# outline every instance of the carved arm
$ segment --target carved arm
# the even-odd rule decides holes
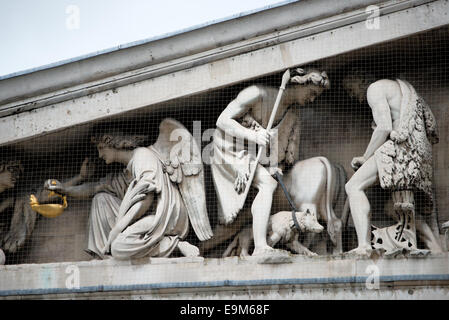
[[[243,90],[238,94],[237,98],[230,102],[220,115],[216,123],[217,127],[223,130],[227,134],[241,139],[245,139],[252,142],[256,143],[256,132],[250,129],[246,128],[235,120],[241,117],[246,113],[247,113],[253,104],[262,99],[263,94],[258,86],[252,86]]]
[[[373,119],[376,124],[376,127],[373,132],[371,139],[363,156],[365,159],[369,159],[374,153],[387,139],[392,130],[392,121],[390,111],[390,107],[387,100],[385,95],[381,87],[372,85],[368,88],[367,95],[368,103],[372,110]]]

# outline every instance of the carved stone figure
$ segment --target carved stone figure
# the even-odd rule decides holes
[[[324,89],[329,87],[329,81],[326,73],[313,69],[308,70],[296,69],[292,74],[285,73],[282,82],[280,92],[285,91],[281,99],[277,89],[258,85],[254,85],[244,89],[228,105],[219,116],[213,142],[214,146],[214,154],[212,158],[211,168],[218,199],[218,212],[221,223],[231,224],[242,209],[246,199],[246,184],[249,183],[258,190],[251,208],[253,219],[253,229],[255,248],[253,256],[263,256],[283,253],[270,247],[267,243],[266,237],[273,196],[278,183],[271,175],[282,170],[282,163],[292,164],[298,159],[299,127],[298,107],[312,101],[322,93]],[[256,161],[256,144],[261,148],[271,147],[270,142],[276,131],[266,130],[272,123],[277,131],[277,141],[276,150],[270,154],[277,156],[277,167],[271,165],[268,169]],[[252,163],[257,163],[257,167],[251,171]],[[245,147],[246,141],[255,148]],[[288,82],[294,84],[285,89]],[[251,182],[249,177],[254,177]]]
[[[3,217],[7,216],[6,219],[0,219],[0,242],[2,249],[9,253],[14,253],[21,249],[34,230],[38,215],[30,206],[30,195],[29,190],[21,190],[13,189],[24,170],[19,161],[0,161],[0,213]],[[89,178],[92,173],[92,169],[88,162],[84,161],[80,171],[80,174],[60,185],[68,187],[79,183]],[[56,201],[57,197],[51,196],[49,191],[41,187],[36,190],[34,198],[41,203],[48,203]]]
[[[15,202],[13,194],[5,192],[9,189],[13,189],[19,176],[23,172],[23,168],[19,161],[9,161],[1,160],[0,163],[0,214],[4,214],[6,210],[15,208],[14,207]],[[8,223],[2,219],[0,219],[0,246],[0,265],[4,265],[6,258],[2,248],[5,244],[5,236],[9,227]],[[7,242],[6,245],[9,249],[10,246]]]
[[[344,87],[361,102],[367,101],[372,110],[374,122],[374,132],[363,156],[355,157],[350,164],[356,171],[346,185],[351,212],[358,238],[358,247],[349,253],[369,255],[373,248],[384,249],[388,255],[404,249],[413,253],[419,253],[416,243],[415,218],[415,211],[421,216],[416,223],[416,227],[421,233],[427,245],[436,251],[442,251],[439,242],[427,223],[421,217],[430,216],[433,211],[432,176],[432,145],[438,142],[436,122],[430,108],[408,81],[383,79],[374,82],[358,74],[352,74],[343,81]],[[369,187],[380,182],[381,188],[392,191],[398,224],[384,229],[376,229],[372,232],[374,236],[371,246],[370,204],[364,192]]]
[[[444,232],[444,239],[446,247],[446,250],[449,251],[449,221],[447,221],[441,225],[441,227]]]
[[[327,225],[327,231],[334,246],[334,253],[342,253],[342,235],[343,223],[341,217],[344,221],[348,213],[348,207],[342,208],[342,212],[339,212],[339,218],[334,210],[337,201],[343,202],[344,194],[344,185],[346,181],[346,174],[344,170],[341,166],[332,165],[328,159],[324,157],[314,157],[297,162],[293,167],[285,176],[284,183],[289,194],[294,204],[297,209],[304,212],[308,210],[317,217],[320,221],[324,221]],[[288,204],[281,188],[277,188],[275,195],[275,199],[281,203],[275,203],[275,207],[280,208],[287,208]]]
[[[284,174],[284,184],[295,206],[298,210],[306,212],[308,210],[317,217],[320,221],[324,221],[327,225],[327,231],[334,246],[333,252],[338,254],[342,252],[342,230],[348,215],[348,210],[347,201],[345,204],[345,192],[344,187],[347,179],[345,169],[338,165],[330,163],[328,159],[324,157],[316,157],[296,162],[290,170]],[[214,232],[214,236],[211,240],[201,243],[200,248],[201,252],[206,252],[222,243],[230,238],[244,227],[246,220],[250,219],[248,209],[245,208],[233,223],[229,225],[218,225]],[[272,212],[283,210],[288,210],[290,206],[281,188],[279,186],[275,192],[273,198]],[[313,241],[313,232],[310,237],[309,242]],[[337,212],[335,207],[339,207],[339,211]]]
[[[23,172],[23,167],[19,161],[3,161],[0,161],[0,215],[2,215],[2,219],[0,219],[0,262],[5,263],[6,258],[3,250],[10,253],[14,253],[22,247],[33,231],[36,219],[36,215],[29,206],[27,197],[20,194],[17,190],[13,189],[17,182]]]
[[[48,180],[46,188],[66,195],[80,198],[93,197],[90,215],[87,251],[101,258],[106,258],[109,254],[118,259],[138,258],[146,256],[157,257],[168,257],[177,247],[184,256],[199,256],[199,249],[184,240],[188,232],[189,220],[198,238],[203,241],[209,239],[212,235],[205,203],[204,178],[199,149],[192,137],[182,124],[172,119],[164,119],[160,125],[160,132],[156,143],[148,147],[142,147],[145,137],[107,134],[92,139],[97,146],[99,155],[106,163],[119,162],[127,167],[122,171],[108,176],[96,182],[65,188],[58,184],[53,186]]]
[[[268,239],[267,241],[270,246],[274,246],[280,241],[286,244],[289,249],[296,253],[312,256],[316,255],[298,241],[299,231],[306,232],[320,233],[323,229],[317,220],[316,216],[308,211],[304,212],[295,212],[297,222],[299,226],[300,230],[298,230],[292,217],[292,212],[288,211],[282,211],[270,216],[268,227]],[[229,256],[234,253],[242,257],[249,255],[249,249],[252,243],[253,237],[251,227],[247,227],[240,231],[228,247],[223,254],[223,258]]]

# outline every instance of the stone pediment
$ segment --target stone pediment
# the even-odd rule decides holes
[[[437,210],[432,211],[432,220],[418,231],[400,232],[415,218],[404,214],[396,221],[390,215],[398,203],[415,210],[410,190],[400,190],[394,194],[395,203],[388,203],[390,195],[375,187],[368,196],[372,209],[377,246],[395,254],[398,244],[427,250],[414,252],[417,256],[356,258],[335,252],[352,250],[357,244],[354,221],[342,203],[338,203],[338,219],[324,214],[310,218],[309,206],[300,209],[295,222],[281,189],[277,187],[271,217],[280,210],[287,217],[283,237],[270,237],[275,246],[294,226],[301,231],[300,242],[307,242],[311,250],[294,242],[278,244],[294,252],[318,256],[311,257],[288,253],[287,263],[261,264],[258,257],[216,257],[241,250],[245,240],[252,240],[251,211],[247,210],[244,223],[238,220],[235,232],[207,248],[208,232],[200,239],[195,238],[191,226],[188,240],[206,252],[203,257],[187,257],[93,260],[84,252],[94,196],[99,215],[115,204],[114,213],[120,207],[110,195],[126,194],[130,181],[139,179],[159,165],[177,199],[202,214],[192,220],[219,229],[218,204],[233,204],[234,198],[216,188],[211,162],[194,169],[177,154],[167,154],[168,131],[188,127],[189,137],[198,138],[200,152],[217,138],[205,133],[217,126],[219,116],[245,85],[270,97],[270,106],[274,104],[283,72],[288,68],[295,69],[296,84],[312,83],[320,88],[319,104],[308,105],[299,112],[300,98],[284,108],[276,124],[283,128],[280,148],[294,160],[283,176],[289,181],[291,170],[314,158],[314,166],[302,168],[308,183],[297,183],[297,195],[322,203],[313,197],[325,194],[318,189],[336,177],[334,203],[353,190],[344,186],[357,166],[351,163],[356,151],[363,153],[371,138],[369,109],[344,92],[342,77],[353,65],[375,65],[377,71],[389,74],[392,65],[425,96],[418,107],[425,108],[429,103],[444,138],[448,133],[446,68],[448,63],[441,57],[448,47],[448,2],[416,0],[392,1],[353,1],[351,8],[340,2],[333,8],[320,5],[328,1],[297,1],[243,18],[248,25],[228,21],[183,33],[55,66],[0,79],[0,147],[13,155],[20,154],[30,171],[14,201],[16,208],[23,208],[26,223],[15,227],[23,232],[19,252],[8,253],[15,264],[0,266],[0,298],[101,298],[120,297],[136,299],[179,298],[206,298],[313,299],[317,298],[350,299],[415,299],[448,297],[449,263],[445,236],[440,231],[438,223],[449,220],[446,158],[447,144],[441,142],[433,147],[434,168],[428,158],[422,161],[426,175],[434,169]],[[60,187],[59,181],[79,172],[86,155],[117,160],[118,149],[111,152],[112,140],[133,144],[133,150],[137,149],[138,131],[152,137],[145,148],[162,139],[161,147],[132,158],[127,153],[126,171],[116,170],[110,186],[118,187],[113,191],[102,189],[87,200],[66,199],[68,206],[57,219],[39,217],[27,207],[30,190],[41,192],[44,185]],[[367,4],[378,4],[382,29],[367,31]],[[115,137],[108,131],[91,144],[91,134],[117,128],[137,131]],[[201,173],[197,182],[205,191],[191,192],[193,184],[188,184],[177,194],[183,180]],[[248,112],[242,117],[245,128],[261,130],[256,117]],[[190,214],[190,222],[181,221],[175,229],[185,237],[192,219]],[[301,70],[308,63],[320,65],[319,72]],[[74,78],[67,76],[76,68],[84,70]],[[315,190],[307,173],[321,183]],[[190,254],[194,249],[180,245],[176,248]],[[96,255],[108,257],[111,252],[96,250]],[[259,122],[272,122],[268,112]],[[427,178],[425,188],[430,195],[432,186]],[[171,124],[157,131],[168,117]],[[314,238],[304,234],[313,231],[321,234]],[[278,21],[267,19],[274,14],[283,18]],[[98,182],[111,177],[97,174]],[[112,173],[100,165],[101,173]],[[242,241],[232,248],[233,239]],[[193,156],[201,158],[202,154],[192,151]],[[432,148],[426,148],[427,155],[432,155]],[[234,221],[231,213],[224,220]],[[391,236],[399,233],[398,239],[390,240]],[[148,159],[157,160],[146,167]],[[150,60],[146,52],[154,52]],[[341,217],[344,234],[339,227]],[[441,241],[442,247],[431,245]],[[170,245],[176,247],[176,238]]]

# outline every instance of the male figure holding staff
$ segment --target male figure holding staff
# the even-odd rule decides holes
[[[272,166],[268,169],[259,163],[260,153],[256,157],[255,148],[251,148],[251,144],[259,146],[259,153],[276,142],[277,155],[277,162],[291,164],[298,160],[299,127],[298,107],[312,101],[322,93],[325,88],[329,88],[329,81],[326,73],[313,69],[305,70],[298,68],[291,72],[288,70],[284,73],[280,90],[260,85],[255,85],[245,88],[228,105],[218,118],[213,142],[214,146],[214,152],[211,163],[213,178],[218,198],[218,209],[220,221],[226,224],[232,223],[245,204],[248,191],[250,186],[254,186],[258,190],[251,207],[253,221],[254,249],[253,256],[269,255],[279,252],[267,245],[267,229],[273,196],[277,183],[272,175],[282,170],[277,166]],[[290,81],[293,85],[285,88]],[[272,124],[276,130],[271,130]],[[246,141],[249,147],[244,147]]]

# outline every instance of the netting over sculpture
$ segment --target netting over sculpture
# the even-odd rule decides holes
[[[446,155],[449,126],[448,108],[449,31],[444,28],[416,36],[353,52],[244,82],[229,87],[166,102],[103,120],[1,148],[0,171],[0,263],[80,261],[90,259],[199,256],[214,258],[254,256],[261,263],[286,263],[295,254],[310,256],[327,255],[370,256],[373,252],[382,256],[426,255],[447,250],[441,225],[449,219]]]

